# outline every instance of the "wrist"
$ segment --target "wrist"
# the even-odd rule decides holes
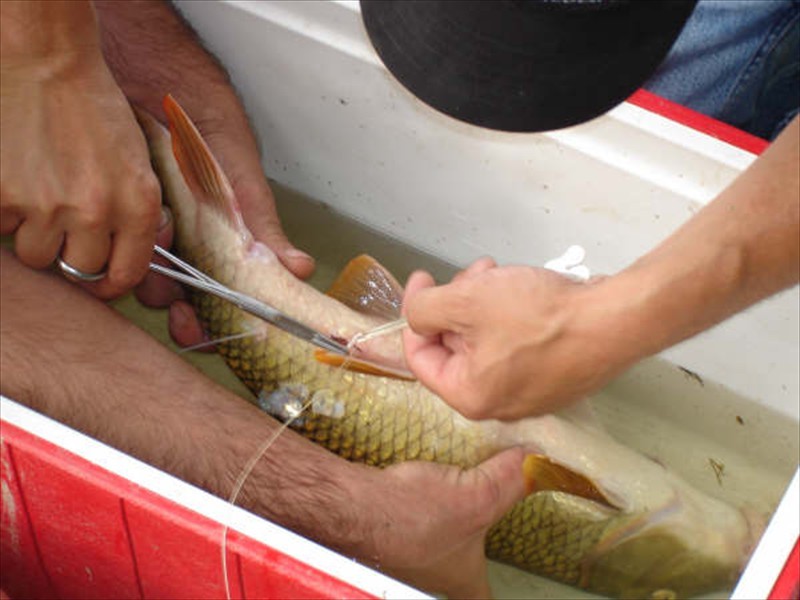
[[[88,53],[99,53],[99,36],[95,14],[91,3],[87,0],[78,0],[67,2],[51,2],[32,0],[2,2],[2,18],[0,28],[0,45],[3,67],[16,64],[28,66],[53,62],[58,62]]]
[[[636,284],[620,274],[601,278],[585,284],[577,284],[560,305],[559,315],[551,320],[563,323],[558,336],[557,346],[564,372],[559,385],[571,389],[571,397],[578,398],[596,391],[625,369],[648,354],[633,315],[638,299],[631,289]]]
[[[337,493],[341,498],[342,509],[338,511],[341,516],[322,542],[347,556],[351,557],[373,568],[379,568],[382,562],[381,546],[378,541],[380,524],[386,521],[382,513],[382,502],[374,502],[369,499],[385,498],[381,483],[385,477],[383,470],[357,463],[352,463],[338,457],[333,457],[338,466],[335,481],[337,485]]]
[[[621,362],[629,364],[657,353],[715,324],[739,308],[726,301],[735,295],[741,286],[746,268],[746,251],[733,243],[714,243],[674,244],[667,251],[655,250],[618,274],[607,279],[604,286],[598,288],[598,303],[609,317],[605,326],[613,351]]]
[[[377,497],[371,486],[376,469],[349,462],[313,444],[288,429],[281,434],[246,479],[236,503],[301,535],[344,554],[371,564],[375,546],[369,525],[370,517],[365,515],[365,498]],[[264,443],[265,431],[262,423],[254,428],[259,432],[248,441],[249,435],[237,440],[233,447],[230,468],[226,470],[225,480],[210,484],[221,496],[228,498],[243,467],[253,456],[254,448]],[[303,466],[300,471],[286,467],[289,463]],[[232,444],[229,438],[225,443]]]
[[[649,308],[650,290],[637,275],[628,271],[624,271],[616,275],[607,277],[596,283],[589,284],[582,299],[583,313],[590,315],[586,320],[589,334],[595,346],[600,349],[610,370],[619,371],[651,353],[650,343],[652,340],[643,327],[644,315]]]

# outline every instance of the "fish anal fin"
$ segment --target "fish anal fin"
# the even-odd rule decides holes
[[[526,487],[528,494],[543,491],[559,491],[590,500],[612,508],[616,508],[594,484],[591,480],[569,468],[553,461],[546,456],[535,454],[529,454],[525,459],[523,465],[523,471]]]
[[[339,354],[328,352],[322,349],[316,349],[314,355],[315,359],[319,362],[335,367],[364,374],[386,377],[408,381],[415,381],[415,377],[406,371],[383,366],[373,362]]]
[[[363,254],[351,260],[345,267],[326,293],[356,311],[390,320],[399,318],[403,291],[402,287],[390,272],[371,256]]]
[[[244,227],[239,208],[232,187],[221,167],[213,155],[194,124],[183,109],[171,95],[166,95],[163,101],[163,107],[166,114],[172,139],[173,153],[188,186],[198,200],[212,206],[235,226],[240,229]]]

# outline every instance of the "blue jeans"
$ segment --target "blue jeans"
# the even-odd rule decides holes
[[[700,0],[683,30],[665,60],[644,87],[649,91],[764,138],[772,140],[797,113],[800,106],[800,0]]]

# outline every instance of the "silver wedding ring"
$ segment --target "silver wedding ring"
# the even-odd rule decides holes
[[[76,268],[65,261],[59,256],[57,260],[60,269],[64,275],[77,280],[85,282],[95,282],[101,280],[106,276],[107,272],[104,270],[98,273],[86,273]]]

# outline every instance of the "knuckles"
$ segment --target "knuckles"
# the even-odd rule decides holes
[[[158,179],[149,167],[145,169],[139,169],[131,178],[132,186],[124,193],[125,201],[123,211],[128,226],[136,233],[155,233],[161,218],[161,189]]]
[[[78,200],[75,209],[75,223],[81,229],[94,233],[98,233],[108,229],[112,212],[112,208],[108,200],[109,196],[109,192],[106,187],[97,186],[88,191],[85,195]]]

